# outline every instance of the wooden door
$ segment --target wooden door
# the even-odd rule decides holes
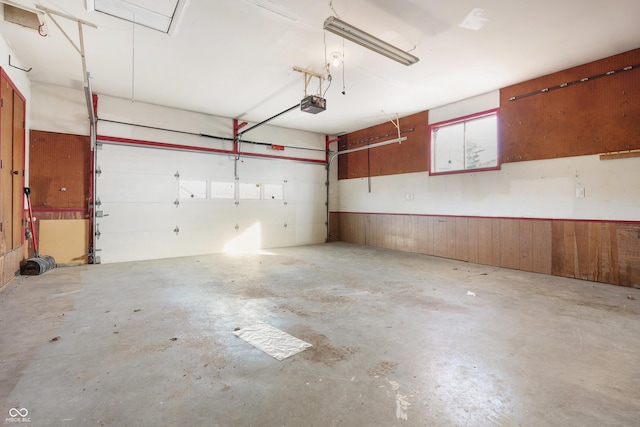
[[[13,181],[12,177],[13,159],[13,90],[4,77],[1,79],[0,136],[0,197],[1,201],[0,218],[1,235],[0,242],[0,254],[3,254],[13,249],[13,227],[12,223],[13,203]]]
[[[24,206],[24,168],[25,162],[24,158],[25,136],[25,103],[18,95],[14,90],[13,97],[13,142],[12,165],[12,241],[12,249],[19,247],[22,243],[23,229],[22,230]]]
[[[21,249],[24,235],[23,224],[24,203],[23,198],[25,151],[25,100],[0,67],[0,287],[11,280],[19,269],[24,254]]]

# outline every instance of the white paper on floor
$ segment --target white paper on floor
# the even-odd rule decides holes
[[[272,326],[260,322],[233,332],[233,334],[266,353],[279,361],[281,361],[302,351],[312,346],[312,345]]]

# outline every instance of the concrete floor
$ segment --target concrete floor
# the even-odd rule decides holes
[[[640,290],[546,276],[342,243],[270,250],[270,254],[230,256],[222,254],[170,260],[59,268],[40,276],[17,278],[0,293],[0,424],[46,426],[528,426],[640,426]],[[261,321],[313,344],[312,348],[280,362],[233,335],[234,330]],[[29,410],[25,422],[9,417],[10,408]]]

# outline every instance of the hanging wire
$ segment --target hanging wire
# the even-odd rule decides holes
[[[344,95],[346,95],[346,91],[345,86],[346,88],[345,77],[345,63],[344,59],[345,59],[344,39],[343,37],[342,44],[342,84],[343,82],[342,93]]]
[[[322,96],[324,98],[327,92],[331,86],[332,82],[332,78],[331,74],[328,74],[327,81],[328,79],[329,83]]]
[[[330,64],[328,60],[327,54],[326,31],[323,32],[324,52],[324,62],[327,73],[327,80],[330,82],[324,92],[323,94],[322,89],[322,77],[319,77],[319,94],[322,94],[323,99],[324,98],[331,85],[332,81],[332,78],[330,68]]]
[[[135,100],[135,16],[132,22],[132,73],[131,96],[131,101],[134,102]]]
[[[341,19],[339,15],[336,11],[333,5],[333,0],[330,0],[329,2],[329,6],[336,18]]]
[[[323,31],[323,35],[324,51],[324,63],[327,64],[328,64],[327,51],[326,34],[326,31]]]

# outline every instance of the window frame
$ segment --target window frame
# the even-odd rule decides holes
[[[434,176],[456,174],[500,170],[501,166],[500,160],[501,144],[499,127],[500,113],[500,108],[495,108],[435,123],[428,125],[429,148],[428,155],[428,171],[430,176]],[[459,169],[448,171],[442,171],[438,172],[434,171],[434,151],[435,147],[434,143],[433,134],[434,130],[448,126],[467,122],[489,116],[496,116],[496,165],[494,166],[465,169]]]

